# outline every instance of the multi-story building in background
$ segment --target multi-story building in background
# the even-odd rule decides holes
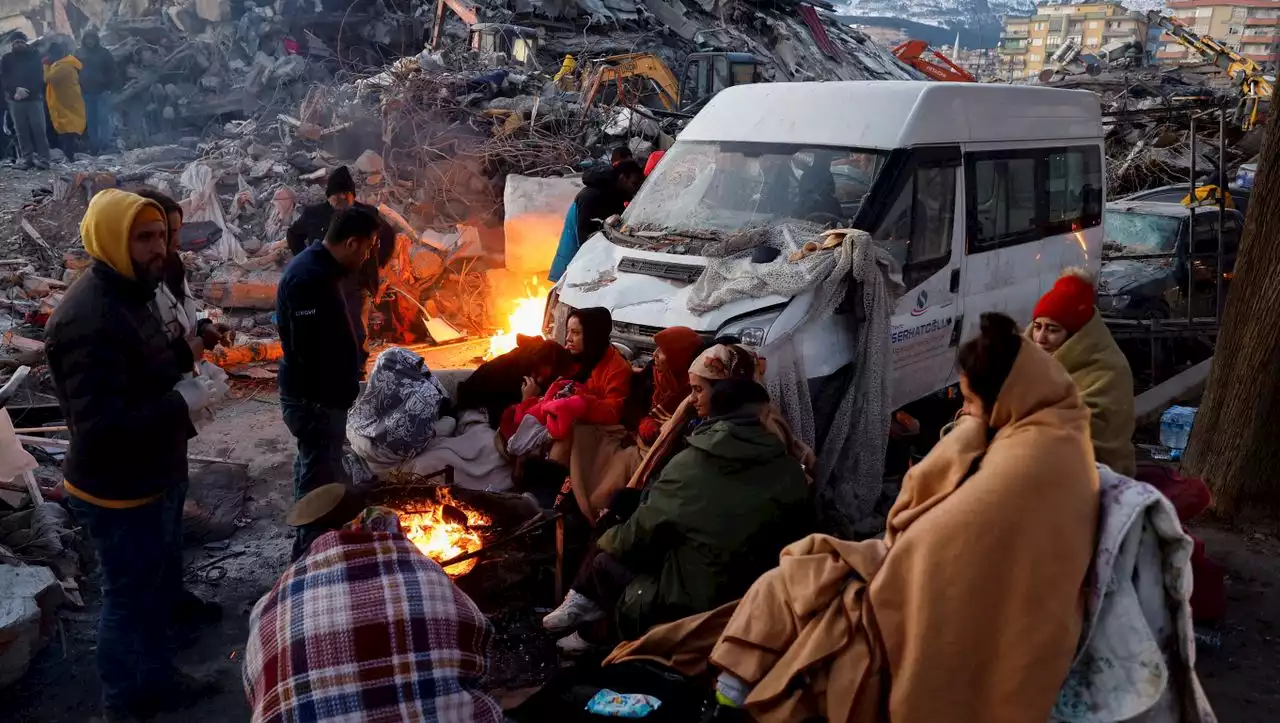
[[[1026,78],[1028,47],[1031,17],[1006,16],[998,48],[999,58],[998,75],[1007,80]]]
[[[1078,43],[1084,53],[1094,52],[1111,42],[1136,40],[1147,48],[1148,23],[1144,14],[1129,10],[1115,0],[1099,2],[1040,2],[1032,17],[1005,17],[1000,49],[1002,56],[1009,59],[1007,71],[1012,78],[1025,78],[1037,76],[1057,49],[1069,39]],[[1015,66],[1014,61],[1020,59],[1021,63]]]
[[[1273,45],[1280,39],[1280,32],[1277,27],[1280,22],[1280,0],[1168,0],[1166,14],[1173,17],[1198,35],[1210,37],[1249,58],[1261,63],[1273,61]],[[1161,45],[1156,55],[1158,61],[1167,64],[1176,64],[1182,62],[1201,62],[1199,55],[1180,44],[1171,36],[1164,34],[1160,36]]]

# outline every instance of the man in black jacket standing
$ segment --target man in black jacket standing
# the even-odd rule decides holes
[[[77,54],[83,65],[80,75],[80,83],[86,111],[86,126],[91,152],[95,154],[110,152],[113,141],[113,132],[111,120],[111,93],[118,88],[118,77],[117,68],[112,53],[102,46],[98,32],[90,29],[83,34],[80,50]]]
[[[206,372],[184,380],[184,372],[195,369],[193,349],[182,339],[172,343],[150,305],[163,274],[167,242],[165,213],[155,202],[115,189],[107,189],[93,196],[80,227],[84,248],[95,262],[70,289],[46,325],[46,352],[55,390],[72,438],[64,469],[68,503],[80,524],[85,527],[99,557],[103,597],[97,644],[97,660],[108,719],[144,718],[158,711],[189,705],[211,690],[208,685],[183,674],[173,665],[168,634],[170,618],[181,584],[181,517],[178,513],[188,480],[187,443],[196,432],[192,418],[227,394],[226,384]]]
[[[381,283],[380,274],[394,254],[396,238],[395,230],[382,219],[375,207],[355,201],[355,184],[348,167],[342,166],[333,171],[326,184],[326,202],[305,207],[287,232],[287,243],[296,258],[307,247],[324,239],[335,214],[347,208],[358,208],[371,213],[380,220],[377,247],[358,271],[343,278],[342,288],[360,352],[362,364],[366,356],[365,347],[370,300],[377,297]]]
[[[13,36],[10,52],[0,58],[0,85],[5,89],[5,98],[16,133],[19,150],[21,168],[28,169],[33,167],[48,168],[50,159],[44,98],[44,69],[38,52],[28,45],[26,35],[18,33]]]
[[[342,291],[343,279],[358,271],[367,260],[381,222],[376,213],[359,207],[337,212],[322,243],[309,245],[289,264],[279,284],[277,296],[277,320],[283,351],[278,378],[284,421],[296,440],[298,449],[293,468],[295,501],[321,485],[344,481],[342,454],[348,410],[358,395],[362,355]],[[308,529],[300,529],[295,546],[295,557],[305,551],[310,542]]]

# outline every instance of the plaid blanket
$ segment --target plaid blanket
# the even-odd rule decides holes
[[[346,530],[324,534],[313,543],[308,554],[292,565],[253,609],[242,677],[255,723],[312,722],[377,723],[394,721],[497,722],[504,720],[499,705],[479,688],[493,629],[474,603],[450,581],[441,568],[423,555],[401,533],[382,531],[383,525],[354,524]]]

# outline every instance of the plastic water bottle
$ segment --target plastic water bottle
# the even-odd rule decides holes
[[[1197,410],[1195,407],[1173,406],[1166,410],[1161,416],[1160,431],[1160,440],[1162,445],[1178,453],[1185,449],[1194,421]]]

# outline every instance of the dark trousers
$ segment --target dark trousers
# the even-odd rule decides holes
[[[174,485],[163,497],[133,509],[107,509],[71,497],[69,504],[79,523],[86,528],[99,560],[102,582],[102,600],[97,641],[97,664],[102,685],[104,702],[109,708],[124,709],[139,704],[140,698],[165,692],[175,672],[169,642],[169,625],[174,600],[181,585],[181,503],[186,484]]]
[[[85,93],[84,98],[86,110],[86,129],[90,150],[94,153],[102,153],[112,151],[113,141],[113,131],[111,115],[111,97],[109,93]]]
[[[343,448],[348,410],[344,409],[333,409],[300,400],[282,397],[281,403],[284,421],[297,443],[297,453],[293,466],[294,500],[298,500],[314,489],[330,483],[347,481],[343,463]],[[305,526],[299,529],[294,548],[295,558],[305,551],[318,531]]]
[[[627,588],[636,578],[636,573],[610,554],[601,550],[592,543],[574,580],[571,588],[594,602],[610,614],[622,598]]]
[[[64,154],[68,161],[73,161],[76,153],[81,152],[83,136],[81,134],[69,133],[57,134],[57,146]]]
[[[361,287],[358,273],[345,275],[340,282],[340,286],[357,346],[360,352],[361,364],[367,357],[366,347],[367,335],[367,322],[369,311],[369,297]]]
[[[46,162],[50,159],[46,117],[43,98],[39,97],[22,101],[8,101],[9,110],[13,122],[21,159],[25,161],[33,160],[37,157]]]

